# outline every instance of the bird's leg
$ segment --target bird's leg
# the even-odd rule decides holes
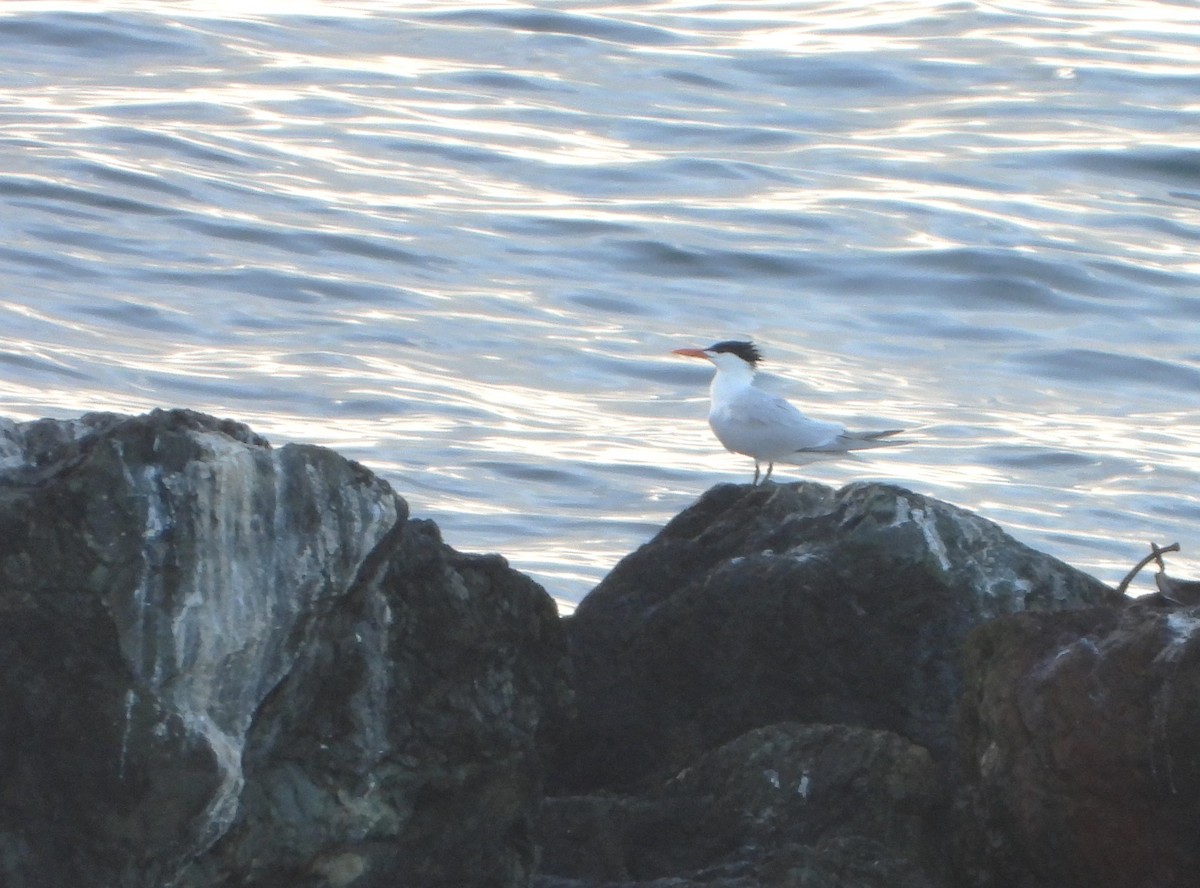
[[[764,485],[770,478],[773,470],[773,462],[769,462],[767,470],[763,480]]]
[[[752,486],[757,486],[759,482],[760,472],[760,465],[758,460],[755,460],[755,473],[754,478],[752,482]]]

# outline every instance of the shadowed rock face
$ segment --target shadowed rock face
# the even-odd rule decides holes
[[[1160,609],[1139,604],[1123,609],[1098,608],[1071,613],[1019,615],[980,628],[967,646],[967,691],[961,717],[961,765],[963,783],[958,792],[959,858],[965,885],[981,888],[1176,888],[1196,885],[1200,872],[1200,608]]]
[[[544,812],[546,850],[542,867],[560,880],[575,879],[582,885],[618,884],[677,878],[677,884],[734,885],[854,885],[860,888],[925,888],[930,884],[916,861],[931,838],[929,827],[939,794],[939,780],[928,752],[890,733],[843,726],[781,723],[752,731],[707,754],[673,778],[636,796],[592,795],[550,799]],[[550,888],[557,880],[545,877],[536,884]]]
[[[700,753],[753,728],[787,720],[855,725],[893,731],[946,760],[953,745],[953,712],[963,685],[959,661],[962,642],[973,628],[1002,614],[1115,601],[1115,594],[1095,580],[1012,539],[995,524],[966,511],[887,484],[857,484],[838,491],[816,484],[716,487],[620,564],[582,603],[567,623],[577,682],[580,720],[571,755],[557,772],[560,787],[573,790],[626,786],[648,775],[673,773]]]
[[[322,448],[292,445],[275,450],[243,426],[184,411],[156,412],[142,418],[92,414],[77,421],[0,425],[0,766],[0,868],[5,886],[317,885],[336,884],[523,885],[534,858],[527,829],[540,795],[539,744],[552,734],[567,701],[563,645],[553,603],[537,585],[507,568],[502,559],[462,556],[445,546],[427,523],[408,521],[406,504],[368,471]],[[460,816],[462,837],[444,835],[447,815]]]

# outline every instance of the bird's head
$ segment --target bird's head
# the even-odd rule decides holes
[[[750,341],[727,340],[716,343],[704,349],[690,348],[675,349],[673,353],[685,356],[702,358],[710,361],[719,369],[733,369],[737,368],[755,370],[762,357],[757,347]]]

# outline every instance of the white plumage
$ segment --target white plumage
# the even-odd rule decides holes
[[[710,387],[709,423],[717,439],[730,451],[752,457],[755,462],[754,485],[759,483],[762,463],[768,464],[762,482],[770,478],[775,462],[802,463],[815,458],[905,442],[887,439],[903,430],[849,431],[842,424],[809,418],[787,401],[752,385],[761,355],[751,341],[724,341],[702,349],[688,348],[675,350],[675,354],[706,359],[714,364],[716,371]]]

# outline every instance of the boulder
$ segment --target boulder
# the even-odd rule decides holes
[[[948,761],[953,748],[953,713],[964,684],[959,661],[962,643],[973,628],[998,616],[1022,611],[1070,608],[1117,600],[1116,594],[1098,581],[1012,539],[994,523],[957,507],[890,485],[864,482],[836,490],[816,483],[715,487],[616,567],[565,622],[575,670],[580,717],[569,750],[555,769],[555,786],[564,794],[632,786],[676,773],[704,752],[757,727],[784,721],[852,725],[889,731],[930,750],[936,761]]]
[[[1200,868],[1200,608],[1154,607],[1140,601],[1126,608],[1096,608],[1074,612],[1021,614],[993,622],[974,633],[966,648],[966,690],[960,725],[961,784],[957,801],[959,884],[971,888],[1177,888],[1196,885]]]
[[[529,830],[540,800],[541,760],[568,704],[564,643],[552,599],[497,557],[464,556],[444,545],[431,524],[409,520],[405,503],[369,471],[322,448],[292,444],[275,450],[243,425],[185,411],[157,411],[137,418],[95,413],[74,421],[0,424],[0,756],[5,776],[0,793],[0,882],[8,888],[159,888],[163,886],[526,885],[535,857]]]
[[[0,886],[12,888],[392,888],[784,888],[1186,888],[1200,869],[1200,610],[1163,595],[1131,604],[1097,581],[1013,540],[991,521],[889,484],[717,486],[618,566],[564,621],[546,592],[497,557],[458,553],[371,472],[318,446],[273,447],[242,425],[186,411],[157,411],[139,418],[96,413],[74,421],[0,422]]]

